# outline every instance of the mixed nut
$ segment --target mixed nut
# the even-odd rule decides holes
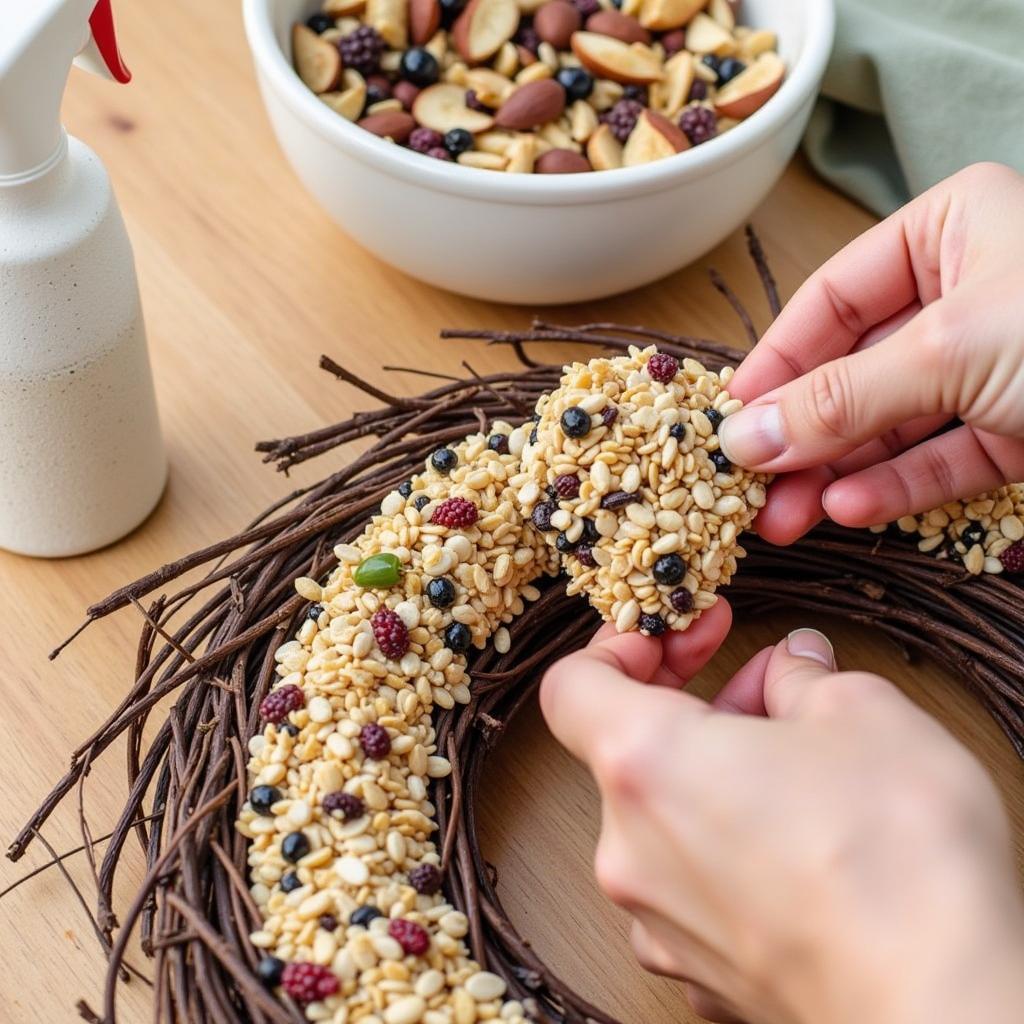
[[[633,166],[668,157],[720,135],[761,107],[777,91],[786,73],[773,32],[737,23],[739,0],[324,0],[321,11],[292,28],[293,61],[302,80],[330,108],[374,134],[432,158],[512,173],[570,173]]]

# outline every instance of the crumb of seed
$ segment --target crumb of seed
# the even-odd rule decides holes
[[[767,477],[734,467],[718,451],[717,426],[742,404],[726,390],[733,371],[712,372],[692,359],[681,359],[653,347],[631,347],[626,355],[567,366],[558,389],[538,401],[537,441],[523,450],[523,472],[513,481],[524,510],[544,532],[545,540],[563,554],[571,580],[568,593],[585,593],[592,605],[621,631],[637,629],[654,636],[667,629],[683,630],[716,601],[716,589],[729,582],[744,551],[738,540],[765,502]],[[575,493],[564,493],[559,482],[567,477],[576,481]]]
[[[1024,483],[1012,483],[969,499],[955,500],[921,514],[904,516],[894,523],[871,527],[873,532],[891,531],[897,536],[915,541],[919,551],[958,563],[971,575],[1024,572]]]

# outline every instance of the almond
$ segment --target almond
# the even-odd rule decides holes
[[[650,33],[634,18],[615,10],[601,10],[590,16],[587,20],[586,27],[587,31],[602,34],[619,40],[627,44],[636,42],[645,44],[649,44],[651,40]]]
[[[586,31],[580,31],[573,34],[571,45],[573,52],[587,70],[600,77],[627,84],[648,84],[661,79],[663,75],[661,62],[654,51],[640,43],[627,44],[619,40],[603,34]]]
[[[520,13],[516,0],[471,0],[452,27],[452,41],[463,59],[470,63],[479,63],[494,55],[504,43],[512,38],[518,28]]]
[[[641,114],[623,149],[623,165],[629,167],[662,159],[689,148],[689,142],[685,135],[677,126],[655,111],[645,110]]]
[[[763,30],[753,30],[739,41],[739,56],[744,60],[749,62],[766,52],[777,49],[777,38],[774,32]]]
[[[665,77],[662,82],[651,85],[651,105],[659,112],[670,118],[676,117],[688,101],[694,75],[693,61],[689,53],[684,50],[671,57],[665,64]]]
[[[712,53],[719,56],[729,55],[735,48],[735,43],[731,34],[706,14],[700,12],[690,21],[686,35],[686,48],[694,53],[701,54]]]
[[[505,100],[495,117],[495,125],[502,128],[521,131],[528,130],[553,121],[560,117],[565,108],[566,91],[553,79],[547,78],[528,83],[519,87]]]
[[[439,83],[422,90],[415,99],[412,108],[412,114],[418,124],[430,128],[443,134],[454,128],[464,128],[475,134],[488,130],[494,125],[494,119],[488,114],[468,108],[465,104],[465,90],[461,86],[450,83]]]
[[[623,166],[623,149],[607,124],[600,124],[587,143],[587,156],[591,165],[595,171],[615,169]]]
[[[765,52],[743,71],[720,89],[715,98],[715,111],[725,117],[740,119],[748,117],[767,102],[779,88],[785,75],[785,64],[775,52]]]
[[[709,16],[727,30],[731,32],[736,26],[736,20],[734,6],[727,0],[710,0],[707,9]]]
[[[294,24],[292,34],[292,44],[294,64],[301,79],[312,91],[318,94],[333,91],[340,82],[343,68],[340,52],[336,46],[322,38],[305,24]]]
[[[544,174],[554,174],[588,172],[592,169],[587,158],[576,152],[565,149],[551,149],[537,158],[534,163],[534,172]]]
[[[644,0],[640,15],[640,23],[646,27],[659,31],[666,31],[679,28],[687,24],[705,5],[705,0]]]
[[[334,111],[349,120],[354,121],[358,119],[364,108],[367,90],[366,84],[362,75],[351,69],[345,69],[342,78],[342,90],[321,94],[319,98]]]
[[[398,143],[405,142],[416,126],[416,120],[409,114],[403,111],[396,111],[393,110],[370,115],[359,120],[357,124],[361,127],[382,138],[389,138]]]
[[[409,0],[409,30],[412,43],[417,46],[422,46],[432,39],[439,27],[441,19],[441,9],[439,0]]]
[[[541,40],[561,51],[568,48],[572,34],[581,27],[581,16],[579,10],[567,0],[549,0],[537,12],[534,17],[533,26]]]

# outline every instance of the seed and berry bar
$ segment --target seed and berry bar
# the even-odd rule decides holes
[[[738,24],[736,0],[325,0],[321,11],[293,27],[292,54],[299,77],[334,111],[378,136],[434,159],[512,173],[573,173],[633,166],[669,157],[714,138],[757,111],[777,91],[786,73],[772,32]]]
[[[572,578],[569,593],[585,593],[593,606],[622,632],[637,628],[650,636],[685,627],[716,601],[716,588],[729,582],[744,551],[738,540],[765,502],[767,477],[732,466],[718,447],[717,425],[742,404],[725,390],[733,373],[729,366],[716,375],[694,360],[679,361],[653,348],[630,348],[628,356],[593,360],[568,366],[558,389],[538,401],[536,427],[523,454],[523,473],[515,481],[520,502],[539,531],[560,554]]]

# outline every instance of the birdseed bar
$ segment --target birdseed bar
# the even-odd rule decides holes
[[[1024,483],[1014,483],[982,494],[970,500],[957,500],[917,516],[904,516],[895,523],[875,526],[870,529],[877,533],[893,530],[904,536],[918,537],[917,548],[923,552],[934,552],[937,557],[960,561],[971,575],[1024,571]]]
[[[335,548],[340,564],[323,585],[303,577],[295,589],[313,603],[296,637],[276,651],[278,680],[260,707],[266,727],[250,741],[250,793],[236,826],[250,841],[251,892],[265,919],[251,941],[266,954],[258,969],[266,985],[280,988],[304,1008],[306,1019],[344,1024],[464,1024],[498,1018],[516,1024],[527,1019],[522,1003],[504,1000],[506,982],[471,960],[464,944],[468,919],[443,899],[441,859],[433,840],[435,809],[428,796],[429,780],[446,776],[452,768],[436,747],[431,711],[471,700],[464,652],[492,636],[507,649],[508,635],[501,627],[540,594],[529,581],[557,571],[557,558],[519,512],[509,480],[517,471],[526,431],[497,422],[491,432],[433,452],[423,471],[384,498],[381,509],[358,540]]]
[[[652,347],[629,349],[629,355],[572,364],[558,389],[538,400],[535,429],[523,453],[523,473],[514,480],[523,510],[562,557],[571,578],[568,593],[585,593],[593,607],[622,631],[637,629],[656,636],[668,628],[682,630],[716,601],[716,588],[729,582],[744,551],[738,540],[765,502],[768,477],[733,467],[720,450],[716,431],[722,419],[742,406],[726,389],[733,371],[727,366],[718,375],[692,359],[679,360]]]

